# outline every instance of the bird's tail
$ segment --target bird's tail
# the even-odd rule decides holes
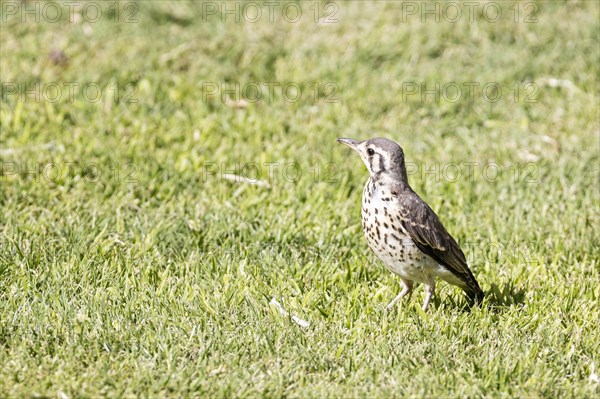
[[[463,288],[469,299],[477,304],[481,303],[484,297],[484,293],[476,282],[474,282],[476,283],[464,288]]]

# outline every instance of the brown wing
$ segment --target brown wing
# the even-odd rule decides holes
[[[465,291],[471,296],[482,299],[483,293],[468,266],[464,254],[455,240],[447,231],[433,210],[415,193],[411,191],[406,191],[397,197],[403,213],[400,219],[401,225],[419,249],[440,264],[445,267],[467,285]]]

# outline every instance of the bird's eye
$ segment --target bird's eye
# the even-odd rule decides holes
[[[370,148],[368,149],[367,150],[367,154],[370,156],[374,155],[375,151],[371,148]]]

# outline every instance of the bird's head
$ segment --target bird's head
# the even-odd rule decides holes
[[[377,138],[361,141],[348,138],[339,138],[337,141],[348,146],[358,153],[368,169],[372,179],[389,178],[408,184],[403,151],[399,144],[384,138]]]

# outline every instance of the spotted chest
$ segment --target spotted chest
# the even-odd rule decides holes
[[[403,278],[423,282],[430,280],[430,269],[437,266],[430,258],[419,250],[405,231],[400,222],[400,211],[391,191],[380,182],[376,182],[369,178],[363,192],[362,207],[362,223],[364,234],[370,248],[377,257],[383,262],[387,269]]]

